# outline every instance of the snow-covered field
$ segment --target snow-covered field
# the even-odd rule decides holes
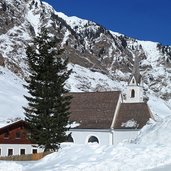
[[[142,131],[138,138],[131,142],[123,142],[116,146],[108,145],[100,145],[95,143],[91,144],[81,145],[69,143],[65,143],[61,145],[61,149],[57,152],[53,153],[38,161],[30,162],[0,162],[0,171],[63,171],[148,171],[170,171],[171,169],[171,131],[171,115],[161,122],[152,122],[147,125]]]

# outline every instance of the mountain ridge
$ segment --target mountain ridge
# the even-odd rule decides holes
[[[37,0],[3,0],[0,3],[0,22],[2,26],[0,29],[0,67],[2,74],[11,75],[14,80],[19,79],[23,83],[24,78],[29,74],[29,70],[27,64],[25,49],[27,45],[42,28],[45,27],[49,30],[50,35],[54,35],[61,39],[61,45],[65,50],[65,56],[69,57],[69,68],[73,68],[73,71],[66,85],[70,91],[91,91],[124,90],[132,70],[134,59],[137,54],[140,59],[140,69],[144,82],[144,89],[147,96],[153,96],[164,99],[167,104],[170,105],[171,93],[170,79],[171,75],[171,46],[164,46],[156,42],[136,40],[125,35],[108,30],[107,30],[102,26],[94,22],[76,17],[69,17],[61,13],[55,11],[52,6],[44,2]],[[20,99],[24,99],[20,93],[15,95]],[[22,93],[26,93],[26,90],[21,89]],[[22,107],[26,102],[18,106]],[[13,77],[13,72],[17,76]],[[9,79],[5,76],[6,79]]]

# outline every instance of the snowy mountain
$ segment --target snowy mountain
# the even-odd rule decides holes
[[[61,39],[61,46],[65,48],[65,56],[68,56],[70,61],[69,68],[74,69],[66,86],[71,91],[93,91],[116,90],[124,90],[127,84],[132,68],[135,55],[140,56],[140,68],[144,83],[144,87],[146,94],[150,99],[148,102],[154,114],[164,117],[170,114],[171,85],[170,83],[171,71],[171,46],[163,46],[159,43],[155,42],[137,40],[126,36],[122,34],[116,33],[106,29],[102,26],[90,21],[81,19],[77,17],[69,17],[60,12],[56,12],[51,6],[46,3],[39,0],[1,0],[0,5],[0,72],[1,87],[0,96],[0,104],[2,111],[1,120],[18,117],[24,117],[22,107],[27,104],[22,95],[28,93],[21,85],[25,83],[24,78],[28,76],[29,71],[27,66],[25,50],[26,46],[41,29],[42,27],[46,27],[51,33]],[[156,110],[156,105],[154,104],[159,103],[162,104],[162,108]]]
[[[111,171],[118,170],[122,171],[153,170],[171,170],[170,138],[171,108],[171,46],[164,46],[157,42],[142,41],[131,38],[125,35],[108,30],[102,26],[90,21],[81,19],[77,17],[69,17],[60,12],[56,12],[51,6],[46,3],[39,0],[1,0],[0,3],[0,107],[1,111],[0,118],[0,127],[6,123],[24,117],[22,106],[25,106],[27,103],[23,96],[28,91],[21,86],[25,83],[24,78],[28,76],[29,72],[27,65],[25,50],[26,46],[41,29],[43,27],[47,28],[51,34],[55,35],[61,39],[61,46],[66,49],[65,55],[69,57],[70,62],[68,67],[72,69],[72,73],[66,85],[69,90],[74,92],[83,91],[90,91],[125,90],[132,68],[134,59],[137,54],[140,58],[140,69],[144,82],[144,89],[149,99],[148,104],[157,121],[150,123],[144,127],[141,134],[133,142],[123,142],[116,147],[112,146],[102,146],[95,144],[80,145],[72,144],[62,144],[62,148],[58,153],[54,153],[37,162],[9,162],[11,163],[1,161],[0,170],[35,170],[48,171],[46,170],[75,171],[83,170],[94,171]]]

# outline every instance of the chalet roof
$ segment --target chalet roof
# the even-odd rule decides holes
[[[70,121],[76,121],[74,122],[81,124],[75,128],[90,129],[110,129],[114,115],[117,103],[119,99],[120,91],[109,91],[107,92],[96,92],[76,93],[72,93],[70,94],[74,97],[71,101],[71,106],[70,110],[71,114],[70,117]]]
[[[145,103],[122,103],[121,105],[114,124],[114,129],[139,129],[143,127],[151,117],[149,109],[147,104]]]
[[[0,134],[3,134],[4,132],[12,130],[16,128],[24,126],[22,127],[26,127],[26,122],[24,120],[20,120],[9,124],[5,126],[0,128]]]
[[[1,128],[0,129],[0,144],[32,144],[30,140],[29,140],[27,136],[27,132],[28,126],[26,122],[22,120],[17,121],[12,123],[8,123],[10,124],[5,126]],[[19,134],[19,138],[16,137],[16,133],[18,132]],[[4,136],[7,135],[7,137]]]

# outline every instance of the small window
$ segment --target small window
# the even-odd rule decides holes
[[[25,149],[20,149],[20,155],[25,155]]]
[[[33,154],[36,154],[37,153],[37,149],[33,149]]]
[[[8,156],[9,156],[13,155],[13,149],[8,149]]]
[[[9,137],[9,132],[5,132],[4,135],[4,139],[8,139]]]
[[[2,154],[1,155],[2,152],[0,147],[0,149],[0,157]]]
[[[16,139],[22,138],[21,137],[21,133],[20,132],[16,132]]]
[[[135,96],[135,90],[133,88],[131,91],[131,98],[134,98]]]
[[[135,82],[133,78],[132,82],[134,85]]]

